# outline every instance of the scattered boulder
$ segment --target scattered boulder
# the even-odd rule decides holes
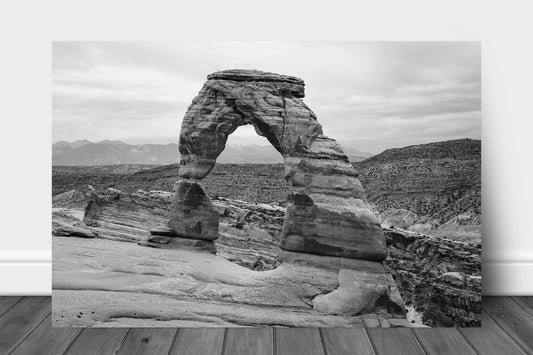
[[[65,226],[69,226],[77,224],[83,220],[84,216],[84,209],[74,208],[60,208],[52,207],[52,229],[54,229]]]
[[[431,234],[440,224],[437,220],[426,216],[422,216],[402,208],[398,209],[396,208],[392,208],[378,214],[378,218],[382,226],[386,228],[398,228],[426,234]]]
[[[52,206],[55,208],[81,208],[85,207],[88,201],[88,196],[81,191],[74,189],[56,195],[52,197]]]
[[[91,230],[76,226],[69,226],[65,225],[65,226],[60,227],[53,230],[52,234],[55,236],[71,237],[90,238],[95,238],[97,235],[92,231]]]
[[[155,228],[154,228],[149,231],[151,235],[160,236],[166,236],[171,237],[175,236],[175,234],[171,227],[157,227]]]
[[[205,251],[211,253],[216,254],[216,248],[215,244],[211,241],[199,240],[184,238],[179,238],[174,235],[170,236],[152,235],[145,240],[138,242],[139,245],[157,248],[176,249],[190,249],[196,251]]]

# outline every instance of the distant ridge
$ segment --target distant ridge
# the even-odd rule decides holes
[[[132,164],[171,164],[179,161],[178,145],[174,143],[166,144],[154,144],[130,145],[121,141],[116,141],[106,140],[96,143],[85,140],[81,140],[70,143],[62,141],[52,145],[52,165],[84,166],[99,165]]]
[[[481,153],[481,141],[476,139],[465,138],[461,139],[435,142],[424,144],[412,145],[404,147],[387,149],[381,153],[373,156],[365,160],[365,164],[406,159],[441,159],[445,158],[460,159],[469,159],[473,157],[479,157]]]
[[[432,234],[446,233],[449,238],[452,226],[457,239],[474,240],[481,239],[481,141],[467,138],[390,149],[353,165],[360,174],[359,177],[365,189],[368,201],[378,210],[383,224]]]
[[[178,144],[174,143],[164,144],[148,144],[132,145],[116,140],[105,140],[95,143],[85,140],[80,140],[73,142],[60,141],[52,145],[52,166],[85,166],[108,165],[137,164],[151,164],[158,165],[177,164],[180,159]],[[264,164],[283,163],[283,158],[272,146],[247,144],[249,145],[227,145],[216,162],[223,163],[247,164],[251,163]],[[348,147],[345,151],[352,161],[359,161],[372,155],[371,153],[363,152]]]

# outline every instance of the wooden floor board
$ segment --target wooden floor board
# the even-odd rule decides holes
[[[83,329],[71,328],[53,328],[51,322],[51,315],[48,315],[34,330],[23,339],[10,355],[52,355],[63,354],[69,346],[81,331]]]
[[[19,301],[23,298],[20,296],[3,296],[1,297],[0,298],[0,316],[10,309],[12,307]]]
[[[274,329],[276,348],[276,355],[323,355],[325,354],[319,330],[318,328],[276,328]]]
[[[363,328],[323,328],[321,331],[325,349],[327,354],[343,355],[345,354],[370,355],[374,355],[375,353],[367,333]]]
[[[483,299],[482,307],[488,315],[518,344],[529,354],[533,354],[533,317],[511,299],[507,297],[487,297]]]
[[[504,354],[507,355],[525,355],[525,353],[513,340],[510,336],[506,333],[483,311],[481,321],[482,327],[474,328],[459,328],[459,330],[467,340],[479,354],[496,355]]]
[[[50,312],[50,301],[49,297],[25,297],[15,304],[0,317],[0,328],[2,332],[0,339],[0,354],[6,354],[21,340],[37,326]]]
[[[423,355],[424,353],[413,333],[410,328],[368,328],[366,330],[376,353],[377,354],[382,354],[386,355],[390,354],[403,353],[413,355],[421,354]]]
[[[222,354],[225,335],[225,329],[221,328],[183,328],[179,329],[172,346],[170,354],[177,355],[195,355],[199,354],[208,355],[218,355]]]
[[[449,355],[476,355],[475,351],[461,333],[455,328],[422,328],[418,329],[412,329],[415,335],[426,352],[430,354]]]
[[[225,355],[254,354],[264,355],[303,354],[307,355],[324,354],[474,354],[501,354],[508,355],[533,354],[533,297],[483,297],[482,328],[444,328],[422,329],[396,328],[383,329],[375,328],[364,329],[360,328],[233,328],[228,329],[218,328],[90,328],[86,329],[72,328],[51,328],[50,297],[0,297],[0,304],[0,354],[20,355],[33,354],[181,354]]]
[[[511,297],[511,299],[527,312],[529,315],[533,317],[533,296],[524,296],[518,297],[514,296],[516,297]]]
[[[168,354],[178,329],[172,328],[131,328],[128,332],[117,353],[123,355],[159,354]]]
[[[224,355],[246,355],[250,354],[261,355],[273,355],[273,330],[270,328],[231,328],[227,330],[226,341]]]
[[[83,329],[79,335],[72,343],[66,352],[66,354],[77,355],[101,355],[114,354],[118,350],[128,331],[128,328],[90,328],[86,329]]]

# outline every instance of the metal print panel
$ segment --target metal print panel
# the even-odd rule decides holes
[[[76,327],[195,327],[272,326],[299,327],[417,327],[480,326],[481,296],[481,178],[480,43],[470,42],[54,42],[53,47],[53,190],[52,205],[53,270],[53,325]]]

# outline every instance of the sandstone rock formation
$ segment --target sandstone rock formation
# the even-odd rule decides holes
[[[285,208],[262,204],[253,204],[242,201],[219,199],[212,201],[220,219],[219,238],[213,241],[155,235],[147,237],[148,232],[142,227],[160,225],[165,221],[171,208],[172,194],[159,191],[140,191],[130,194],[113,189],[92,194],[80,227],[96,233],[96,239],[54,237],[53,295],[58,302],[54,309],[54,324],[76,326],[122,326],[126,325],[149,326],[254,326],[276,325],[285,326],[385,326],[394,324],[408,326],[401,298],[394,282],[387,274],[381,262],[351,259],[279,250],[278,246]],[[61,212],[53,215],[66,225],[68,212],[64,208]],[[216,243],[217,255],[197,251],[206,249]],[[204,246],[181,244],[185,242],[199,243]],[[77,224],[80,220],[69,218],[72,224]],[[168,228],[160,230],[161,234],[170,232]],[[152,247],[140,247],[134,242]]]
[[[217,220],[199,181],[208,175],[224,148],[228,136],[241,125],[252,124],[259,135],[265,136],[285,159],[285,177],[289,184],[288,206],[282,233],[280,247],[285,250],[374,261],[384,260],[386,256],[385,238],[379,223],[364,200],[364,191],[355,171],[339,144],[333,139],[324,136],[315,114],[303,103],[304,91],[304,81],[294,77],[251,70],[228,70],[209,75],[207,81],[188,109],[182,123],[179,146],[181,157],[179,176],[183,179],[176,184],[169,226],[180,237],[208,240],[216,239]]]
[[[56,229],[75,225],[90,230],[101,239],[106,239],[118,242],[131,242],[155,248],[170,249],[186,249],[214,251],[216,246],[213,242],[186,238],[176,238],[171,228],[159,226],[166,224],[171,206],[172,192],[138,190],[133,194],[121,193],[117,195],[108,189],[103,191],[93,193],[83,215],[79,216],[77,210],[75,217],[72,210],[63,208],[61,204],[55,206],[53,216],[53,234],[56,235]],[[270,270],[278,266],[279,242],[285,208],[264,204],[255,204],[242,201],[220,198],[212,201],[220,217],[219,236],[216,241],[217,255],[232,262],[253,270]],[[148,235],[147,229],[157,230],[157,235]]]
[[[375,321],[374,327],[393,323],[409,326],[404,314],[395,314],[388,310],[402,310],[390,302],[380,302],[381,298],[391,299],[389,292],[396,293],[394,284],[380,287],[376,303],[372,294],[361,292],[365,287],[356,288],[353,280],[360,280],[363,287],[378,272],[378,277],[384,272],[374,267],[382,267],[381,263],[353,259],[355,270],[341,263],[341,258],[299,253],[284,252],[282,263],[277,269],[266,271],[252,271],[213,254],[192,252],[182,248],[174,250],[146,248],[134,244],[103,239],[77,239],[56,237],[53,241],[54,252],[53,291],[54,304],[52,321],[55,326],[132,327],[222,327],[249,326],[334,327],[363,327],[370,321]],[[371,268],[364,268],[359,264],[372,264]],[[371,303],[372,310],[365,309]]]

